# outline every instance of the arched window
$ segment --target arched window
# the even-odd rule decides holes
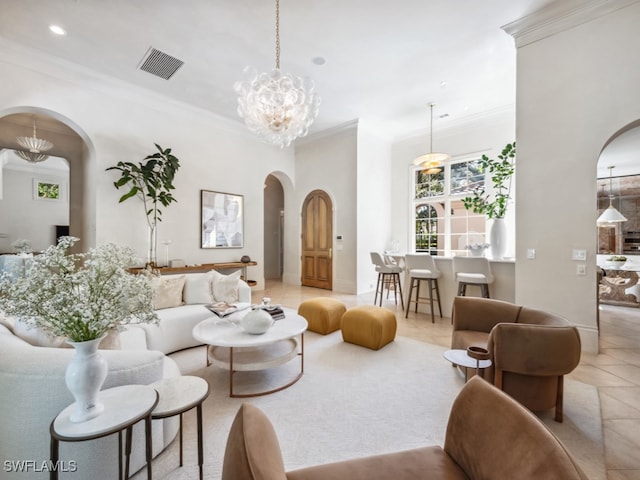
[[[478,157],[449,163],[443,166],[441,170],[429,172],[417,167],[412,170],[412,179],[414,187],[414,198],[412,199],[414,252],[427,252],[433,255],[464,255],[468,253],[466,249],[466,245],[487,243],[486,234],[486,217],[465,209],[462,200],[476,188],[484,186],[485,176],[480,167]]]

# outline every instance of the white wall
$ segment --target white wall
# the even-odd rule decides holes
[[[516,302],[558,313],[579,326],[585,351],[596,352],[598,347],[596,324],[596,165],[601,150],[611,136],[621,128],[640,118],[640,63],[637,58],[640,41],[640,4],[636,3],[548,37],[543,31],[533,42],[519,45],[517,56],[517,124],[518,164],[516,176],[518,187],[516,203],[517,224]],[[576,276],[577,262],[571,260],[572,249],[587,249],[586,276]],[[527,248],[536,248],[536,260],[526,260]]]
[[[118,174],[104,170],[121,160],[136,162],[154,151],[154,142],[166,148],[170,146],[182,164],[175,181],[177,202],[164,209],[163,221],[159,225],[158,241],[171,240],[170,257],[183,259],[190,263],[235,261],[245,254],[258,261],[249,276],[258,280],[258,289],[263,287],[263,183],[268,173],[277,170],[293,176],[294,160],[293,149],[283,150],[261,143],[241,125],[232,124],[206,112],[88,72],[69,64],[54,64],[33,54],[22,53],[15,58],[5,49],[0,55],[3,87],[0,91],[0,113],[21,106],[34,106],[55,111],[76,123],[88,136],[95,148],[90,167],[92,182],[87,203],[95,202],[96,216],[95,225],[96,243],[114,242],[133,247],[143,259],[147,246],[147,230],[143,206],[136,198],[119,205],[118,200],[123,193],[112,186]],[[200,189],[213,190],[244,195],[245,215],[245,246],[241,249],[200,249]]]
[[[325,191],[333,201],[333,234],[334,238],[333,255],[333,291],[348,293],[357,293],[357,254],[358,250],[357,219],[358,194],[357,189],[358,182],[357,177],[357,124],[354,123],[332,132],[301,142],[296,148],[296,173],[295,188],[298,228],[296,259],[291,259],[292,263],[297,261],[298,269],[297,283],[299,283],[300,245],[300,213],[305,198],[312,190],[319,189]],[[342,248],[337,250],[335,237],[342,235]]]

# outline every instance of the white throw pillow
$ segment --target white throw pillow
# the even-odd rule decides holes
[[[71,348],[66,342],[66,337],[50,337],[40,329],[32,326],[17,318],[16,318],[14,323],[13,330],[14,335],[20,338],[33,346],[60,348]]]
[[[212,293],[214,302],[221,302],[234,303],[239,301],[239,283],[241,274],[240,269],[228,275],[222,274],[212,269],[211,273],[213,277],[211,294]]]
[[[199,273],[189,274],[186,276],[183,294],[183,299],[185,304],[206,304],[213,303],[212,288],[211,284],[213,280],[213,275],[211,271],[204,273]]]
[[[173,276],[161,277],[156,277],[152,279],[153,297],[153,302],[155,310],[180,306],[182,305],[183,294],[183,290],[185,282],[185,275],[171,275]]]

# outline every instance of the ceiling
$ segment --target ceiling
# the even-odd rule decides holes
[[[513,39],[499,27],[551,4],[569,4],[569,0],[388,0],[280,0],[281,70],[313,79],[322,102],[318,118],[310,130],[312,134],[358,119],[365,119],[391,140],[428,132],[429,119],[428,102],[434,102],[434,132],[490,113],[515,110],[515,48]],[[82,67],[210,111],[240,125],[233,83],[242,78],[246,65],[267,72],[275,65],[275,0],[22,0],[0,0],[0,37],[53,58]],[[606,148],[599,163],[598,177],[608,176],[607,165],[617,165],[613,175],[628,174],[626,164],[640,170],[634,153],[640,151],[640,128],[637,132],[624,135]],[[183,66],[167,81],[137,68],[151,46],[185,62]],[[57,121],[39,117],[39,129],[55,131]],[[47,27],[58,24],[68,32],[63,37],[52,34]],[[317,65],[317,58],[325,59],[323,65]],[[29,116],[21,120],[30,124]]]

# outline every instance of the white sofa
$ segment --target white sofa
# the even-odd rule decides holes
[[[52,421],[61,410],[74,401],[65,383],[65,370],[75,351],[71,348],[57,348],[34,346],[14,334],[9,326],[11,322],[0,323],[0,405],[2,409],[2,420],[0,424],[0,478],[4,480],[44,479],[49,477],[49,471],[42,464],[50,459],[50,443],[49,428]],[[109,372],[103,388],[132,384],[149,384],[166,377],[179,376],[180,372],[175,362],[161,353],[144,349],[144,338],[139,329],[133,329],[122,334],[121,342],[134,350],[107,350],[101,351],[108,363]],[[59,478],[88,479],[107,479],[118,478],[117,472],[118,444],[116,434],[98,440],[60,444],[60,458],[68,467],[70,459],[77,463],[77,472],[61,473]],[[162,420],[154,420],[152,428],[154,456],[161,452],[176,436],[179,420],[175,417]],[[131,471],[135,471],[144,466],[144,445],[143,424],[138,424],[134,429]]]

